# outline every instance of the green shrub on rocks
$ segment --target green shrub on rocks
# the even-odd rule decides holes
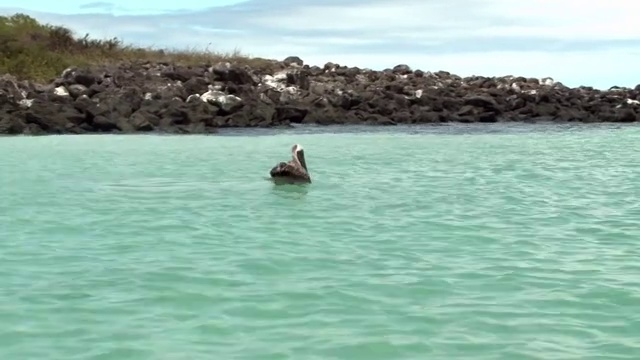
[[[25,14],[15,14],[11,16],[0,16],[0,74],[10,73],[18,78],[39,81],[51,81],[69,66],[89,66],[125,62],[165,62],[180,65],[193,65],[214,64],[220,61],[227,61],[235,63],[243,63],[253,67],[266,68],[273,66],[275,61],[244,56],[238,50],[228,54],[205,51],[168,50],[137,47],[125,44],[117,38],[107,39],[91,39],[88,34],[83,37],[76,37],[72,30],[63,26],[44,24]]]

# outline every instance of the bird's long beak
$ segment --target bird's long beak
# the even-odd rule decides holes
[[[308,171],[304,153],[304,150],[299,150],[296,152],[296,156],[302,167],[307,171]]]

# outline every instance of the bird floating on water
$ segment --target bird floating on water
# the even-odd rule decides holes
[[[273,181],[277,184],[311,183],[311,179],[308,171],[303,148],[298,144],[294,144],[291,149],[292,153],[292,160],[288,162],[281,162],[275,166],[270,171],[270,175]]]

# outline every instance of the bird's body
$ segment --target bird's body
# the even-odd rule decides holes
[[[288,162],[281,162],[275,166],[270,171],[270,175],[276,184],[312,183],[307,167],[303,149],[300,145],[296,144],[292,148],[292,160]]]

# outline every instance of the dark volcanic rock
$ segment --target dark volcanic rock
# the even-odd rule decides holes
[[[548,78],[536,79],[521,77],[492,77],[474,76],[463,78],[445,71],[431,72],[415,70],[405,63],[379,72],[329,63],[321,67],[305,65],[300,57],[290,56],[282,61],[258,68],[225,63],[184,66],[151,63],[133,64],[126,63],[95,68],[69,68],[50,84],[36,84],[18,80],[10,75],[0,76],[0,134],[130,133],[134,132],[213,133],[223,127],[273,127],[297,124],[362,124],[381,125],[465,122],[535,121],[539,119],[562,122],[635,122],[640,120],[640,84],[633,89],[614,87],[602,91],[589,87],[569,88]]]

